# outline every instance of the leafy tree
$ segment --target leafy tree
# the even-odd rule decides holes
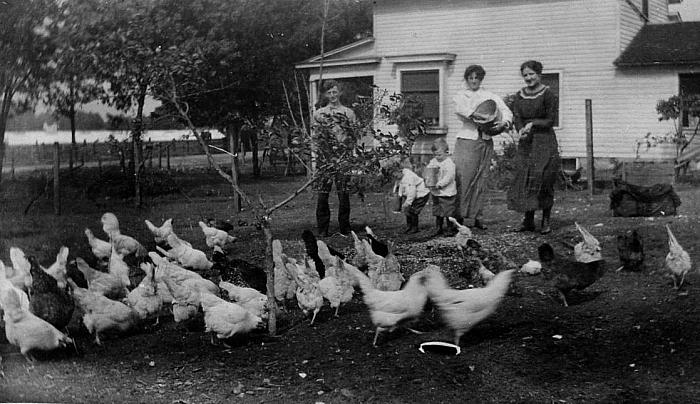
[[[93,59],[92,50],[94,38],[86,31],[85,16],[89,14],[84,11],[89,2],[81,1],[60,3],[61,11],[56,31],[52,36],[55,46],[55,52],[50,63],[54,70],[50,81],[45,87],[44,98],[46,103],[54,107],[57,116],[67,117],[71,131],[71,149],[69,155],[69,168],[73,167],[76,150],[76,107],[94,100],[104,95],[104,87],[95,80],[92,74]]]
[[[40,85],[52,72],[49,62],[54,52],[50,38],[56,28],[57,4],[54,0],[2,0],[0,6],[0,61],[0,169],[4,160],[5,150],[4,140],[7,123],[11,113],[29,109],[38,98]]]

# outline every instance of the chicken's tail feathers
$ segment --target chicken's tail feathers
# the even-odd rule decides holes
[[[365,230],[368,235],[373,237],[376,238],[378,237],[376,235],[369,226],[365,226]]]
[[[359,285],[362,290],[365,291],[374,289],[371,282],[370,278],[357,268],[351,265],[345,265],[344,267],[346,271],[348,271],[354,277],[356,281],[356,285]]]
[[[449,218],[448,216],[448,220],[452,223],[457,227],[460,228],[458,227],[462,226],[455,218],[450,216]]]
[[[505,295],[507,291],[513,275],[515,271],[514,269],[509,269],[511,270],[502,271],[495,275],[495,277],[488,283],[487,288],[492,288],[501,296]]]
[[[158,230],[154,224],[147,219],[144,221],[148,229],[153,233],[154,233]]]
[[[361,242],[359,238],[355,232],[353,231],[351,231],[351,234],[355,243],[359,243]]]

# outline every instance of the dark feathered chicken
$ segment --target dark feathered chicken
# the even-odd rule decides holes
[[[213,265],[211,271],[220,275],[221,280],[229,282],[239,286],[254,288],[262,293],[266,293],[267,289],[267,279],[266,274],[263,268],[250,263],[244,260],[235,258],[229,258],[220,248],[215,247],[212,257]]]
[[[318,253],[318,249],[317,240],[312,231],[307,229],[302,232],[302,239],[304,242],[307,255],[314,261],[315,267],[321,279],[325,278],[325,267]],[[330,246],[328,244],[328,248],[331,255],[339,257],[342,259],[346,259],[344,255]]]
[[[568,307],[567,294],[573,290],[582,290],[594,283],[603,276],[605,269],[603,260],[594,261],[585,263],[558,258],[550,244],[544,243],[538,248],[538,252],[541,264],[551,278],[553,286],[556,288],[565,306]]]
[[[621,265],[623,266],[620,268],[628,271],[634,271],[638,272],[643,270],[644,254],[643,244],[641,238],[636,230],[632,230],[631,234],[626,233],[617,236],[617,247]]]
[[[371,229],[368,225],[365,227],[367,238],[369,239],[373,252],[378,255],[382,257],[386,257],[389,252],[389,248],[386,242],[379,240],[375,233]]]
[[[44,271],[40,266],[36,258],[32,256],[27,257],[31,265],[30,271],[32,276],[32,296],[30,302],[30,311],[38,317],[48,322],[60,330],[65,328],[70,322],[75,305],[71,295],[64,289],[59,288],[56,279]]]

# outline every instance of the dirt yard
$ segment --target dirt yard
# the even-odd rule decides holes
[[[337,319],[328,306],[321,311],[313,327],[298,309],[279,315],[279,334],[273,338],[261,332],[235,342],[234,347],[214,346],[201,329],[188,330],[163,315],[159,326],[147,325],[135,334],[107,339],[97,347],[75,316],[69,328],[78,347],[44,355],[33,366],[0,334],[1,377],[0,402],[152,402],[156,403],[293,402],[309,403],[510,402],[555,403],[574,402],[695,402],[700,393],[700,276],[693,274],[681,294],[674,290],[670,279],[659,272],[667,251],[666,223],[695,261],[699,260],[700,190],[677,187],[683,203],[678,216],[665,218],[612,218],[606,190],[598,193],[590,205],[585,192],[558,192],[553,220],[554,232],[546,236],[512,233],[521,218],[505,208],[504,193],[491,193],[485,215],[486,231],[477,231],[476,238],[486,246],[501,251],[518,266],[536,256],[538,244],[548,240],[560,254],[571,254],[568,245],[581,241],[573,222],[578,221],[601,241],[608,271],[602,279],[571,299],[567,309],[541,276],[516,275],[517,295],[508,295],[495,314],[463,337],[459,357],[419,353],[419,343],[436,340],[451,341],[451,334],[429,309],[416,326],[422,336],[402,330],[381,334],[377,348],[371,346],[374,333],[368,313],[359,297],[341,308]],[[91,255],[82,230],[87,226],[103,238],[99,217],[107,210],[119,216],[122,230],[151,248],[155,245],[142,220],[159,223],[173,216],[175,231],[198,248],[206,249],[197,221],[206,217],[230,218],[231,191],[211,173],[191,172],[175,176],[176,193],[147,199],[146,208],[134,209],[131,201],[104,195],[96,184],[84,184],[63,195],[63,216],[53,217],[48,198],[40,198],[24,216],[22,212],[38,190],[19,182],[3,182],[0,206],[0,259],[8,263],[10,245],[37,255],[45,266],[52,262],[61,244],[70,247],[70,258]],[[352,198],[352,226],[359,231],[369,224],[378,235],[397,242],[397,255],[406,276],[433,262],[450,271],[453,286],[466,286],[457,275],[461,258],[448,239],[431,239],[433,229],[429,206],[421,216],[421,233],[409,236],[402,235],[403,216],[391,213],[385,195],[377,193]],[[302,255],[301,231],[314,225],[315,194],[307,192],[273,215],[273,231],[292,255]],[[238,239],[233,249],[235,255],[262,266],[264,247],[261,232],[254,227],[249,209],[232,217]],[[615,236],[629,229],[638,229],[646,246],[646,269],[641,273],[615,272],[619,265]],[[252,195],[260,194],[267,204],[279,201],[304,180],[302,178],[266,178],[258,180],[244,176],[242,187]],[[352,252],[351,240],[336,234],[326,240],[333,246]],[[330,196],[335,219],[337,198]]]

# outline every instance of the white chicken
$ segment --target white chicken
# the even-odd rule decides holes
[[[453,217],[448,217],[448,220],[454,225],[457,230],[457,232],[454,237],[456,245],[459,250],[462,254],[467,245],[467,241],[469,241],[473,236],[472,232],[468,227],[461,224]]]
[[[345,267],[347,265],[340,257],[335,257],[336,263],[331,266],[326,266],[326,273],[324,278],[318,282],[321,290],[323,297],[327,299],[330,303],[331,308],[335,308],[335,316],[338,317],[339,308],[341,304],[351,301],[354,293],[354,278]]]
[[[163,299],[156,293],[155,270],[152,263],[141,263],[140,268],[144,271],[145,276],[137,287],[130,292],[126,298],[126,303],[135,310],[141,319],[143,320],[156,315],[156,325],[159,321],[158,315],[163,307]]]
[[[66,279],[67,277],[67,260],[69,252],[68,247],[63,246],[59,249],[59,253],[57,255],[56,260],[52,265],[45,269],[45,273],[46,272],[56,279],[59,288],[64,289],[67,285]]]
[[[5,324],[5,334],[8,341],[12,344],[20,348],[22,354],[30,363],[35,360],[31,352],[37,350],[48,351],[63,347],[73,342],[70,338],[58,330],[49,323],[31,313],[28,309],[23,307],[20,296],[15,289],[10,289],[3,294],[1,303],[4,311],[3,319]]]
[[[665,259],[665,263],[664,267],[672,278],[674,283],[674,287],[678,290],[682,287],[686,275],[690,270],[692,266],[692,262],[689,255],[678,242],[671,231],[670,227],[667,224],[666,227],[669,239],[668,241],[669,251]]]
[[[272,243],[272,251],[274,267],[274,283],[275,299],[283,304],[295,297],[296,289],[297,287],[296,282],[286,267],[287,258],[283,253],[281,241],[276,239]]]
[[[586,263],[602,260],[602,256],[600,243],[593,235],[584,228],[575,222],[576,227],[583,237],[583,240],[574,246],[574,256],[576,261]]]
[[[110,274],[117,276],[127,288],[131,286],[131,282],[129,277],[130,269],[124,260],[124,255],[115,248],[113,248],[112,252],[110,257],[108,270]]]
[[[324,304],[323,295],[319,286],[319,281],[317,272],[315,279],[310,273],[310,265],[314,265],[306,260],[306,266],[300,265],[293,259],[288,259],[285,265],[287,270],[292,276],[297,285],[295,293],[298,305],[302,311],[306,316],[309,312],[313,313],[310,325],[313,325],[314,321]]]
[[[229,299],[249,311],[253,314],[263,319],[268,319],[268,301],[267,296],[252,288],[241,287],[225,281],[220,281],[218,287],[227,291]]]
[[[136,311],[123,303],[112,300],[106,297],[77,286],[72,279],[68,278],[68,282],[72,289],[76,304],[84,311],[83,322],[89,332],[95,335],[95,344],[102,345],[100,334],[107,332],[114,332],[123,333],[133,329],[139,322],[139,317]]]
[[[101,220],[103,226],[103,230],[109,237],[112,247],[125,256],[130,254],[134,254],[137,256],[145,256],[147,252],[143,245],[132,237],[122,234],[119,227],[119,223],[115,215],[109,212],[102,215]]]
[[[15,286],[11,281],[6,278],[6,268],[3,262],[0,260],[0,309],[2,309],[2,301],[5,300],[7,294],[12,290],[16,292],[19,300],[20,308],[24,310],[29,310],[29,299],[26,293],[21,289]]]
[[[12,264],[12,268],[6,268],[6,278],[16,287],[24,291],[30,291],[32,286],[31,265],[24,253],[20,248],[14,247],[10,247],[10,259]]]
[[[213,248],[214,246],[218,246],[223,249],[227,244],[233,242],[237,239],[226,232],[217,228],[208,226],[208,225],[201,221],[198,222],[198,223],[204,234],[206,239],[206,246]]]
[[[373,344],[375,347],[380,332],[386,330],[391,331],[401,324],[416,319],[422,312],[428,297],[426,289],[423,283],[423,271],[419,271],[413,274],[403,288],[397,291],[383,291],[375,289],[369,278],[357,268],[346,267],[355,277],[363,292],[363,300],[370,312],[371,321],[376,328]]]
[[[478,323],[492,314],[496,309],[507,291],[514,270],[508,270],[500,272],[491,280],[486,287],[461,290],[451,289],[438,267],[430,264],[422,276],[430,299],[438,308],[442,317],[446,323],[454,332],[454,344],[459,345],[461,336]]]
[[[189,268],[196,270],[207,270],[212,268],[213,262],[209,261],[205,253],[201,250],[195,249],[181,240],[175,234],[170,234],[167,238],[168,243],[172,248],[166,251],[157,246],[158,251],[175,260],[183,266]]]
[[[88,285],[88,290],[112,299],[120,299],[124,297],[128,294],[128,290],[122,279],[119,275],[112,273],[106,273],[96,270],[88,265],[82,258],[78,257],[75,260],[76,268],[82,273],[86,280]]]
[[[145,223],[150,232],[153,234],[155,243],[159,244],[167,242],[167,236],[173,232],[172,222],[173,218],[169,218],[159,227],[157,227],[150,221],[148,219],[144,220]]]
[[[235,303],[228,302],[212,294],[204,293],[201,297],[201,307],[204,312],[205,332],[212,332],[212,344],[214,344],[214,333],[218,339],[230,338],[235,335],[246,334],[258,328],[262,328],[264,324],[262,319],[239,305]]]
[[[172,296],[172,310],[175,322],[181,322],[189,320],[195,317],[199,313],[200,297],[200,293],[195,289],[173,279],[170,276],[166,275],[161,278]]]
[[[355,254],[353,258],[352,264],[359,268],[363,268],[368,265],[365,247],[361,239],[357,235],[354,231],[350,231],[352,236],[355,250]]]
[[[102,240],[94,236],[93,232],[89,228],[85,228],[84,232],[87,238],[93,254],[100,262],[106,263],[110,258],[112,249],[112,245],[107,241]]]

